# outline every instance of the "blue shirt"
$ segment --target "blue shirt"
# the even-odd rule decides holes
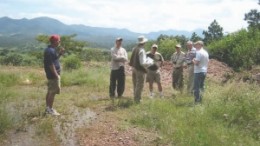
[[[61,68],[60,66],[59,57],[55,49],[49,46],[47,46],[49,47],[45,49],[44,54],[44,67],[46,75],[47,78],[50,79],[54,79],[56,78],[55,74],[51,71],[50,67],[53,63],[54,65],[56,70],[59,75],[60,75]]]
[[[200,62],[199,63],[198,65],[194,65],[194,73],[202,73],[200,72],[206,73],[207,71],[208,66],[209,58],[208,52],[202,48],[200,50],[196,52],[196,55],[195,60]]]

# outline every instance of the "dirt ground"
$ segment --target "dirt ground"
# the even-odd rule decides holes
[[[147,131],[143,129],[136,127],[131,126],[126,129],[122,128],[119,126],[122,121],[127,121],[127,119],[122,119],[122,116],[117,115],[112,111],[107,110],[107,107],[101,107],[98,109],[94,109],[98,116],[96,121],[91,123],[89,127],[86,128],[77,135],[80,137],[79,142],[79,146],[127,146],[154,145],[158,145],[157,140],[161,138],[155,133],[151,131]],[[232,74],[235,72],[225,64],[216,60],[212,59],[210,61],[208,72],[208,78],[218,82],[223,82],[226,78],[226,74]],[[165,85],[171,85],[171,80],[172,64],[169,62],[165,62],[163,67],[161,71],[162,83]],[[127,76],[131,76],[131,67],[127,65],[126,70]],[[185,76],[187,76],[187,68],[185,71]]]

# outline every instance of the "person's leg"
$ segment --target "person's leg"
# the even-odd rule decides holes
[[[117,76],[116,75],[116,70],[111,70],[110,79],[109,93],[110,97],[114,97],[115,95],[116,81]]]
[[[157,82],[158,90],[159,91],[161,98],[163,95],[161,82],[161,75],[159,70],[157,73],[156,71],[155,80],[156,84]]]
[[[132,69],[132,75],[133,89],[133,95],[135,98],[136,86],[136,70],[134,69]]]
[[[46,102],[47,108],[48,106],[51,110],[53,107],[53,105],[55,94],[48,92],[46,96]]]
[[[55,79],[53,80],[48,80],[48,91],[46,97],[46,112],[50,113],[50,114],[58,116],[59,115],[60,115],[54,108],[53,110],[53,106],[55,95],[60,93],[60,87],[61,89],[60,83],[60,79]]]
[[[187,91],[188,93],[192,93],[193,92],[194,78],[194,69],[193,65],[190,65],[188,69],[188,78],[187,87]]]
[[[121,97],[123,95],[125,88],[125,70],[123,66],[118,70],[118,78],[117,82],[118,80],[117,89],[118,97]]]
[[[200,102],[200,73],[195,73],[194,76],[194,91],[195,103]]]
[[[177,78],[176,74],[177,76],[176,71],[177,70],[173,70],[172,77],[172,85],[173,89],[176,89]]]
[[[183,75],[183,69],[180,69],[179,72],[179,77],[178,75],[179,81],[178,81],[180,92],[183,93],[184,80]]]
[[[149,85],[150,97],[152,97],[154,93],[153,92],[153,80],[154,82],[153,72],[152,71],[148,71],[146,77],[146,83],[147,81]]]
[[[206,73],[201,73],[201,81],[200,79],[201,83],[200,81],[200,87],[201,91],[204,91],[205,87],[204,84],[205,86],[204,81],[205,83]]]
[[[136,86],[135,97],[135,101],[136,103],[140,103],[142,91],[144,86],[144,78],[145,74],[143,72],[139,71],[137,71],[136,74]]]

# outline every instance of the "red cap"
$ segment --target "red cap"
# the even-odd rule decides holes
[[[55,34],[56,35],[51,35],[49,39],[50,42],[55,42],[60,41],[60,36]]]

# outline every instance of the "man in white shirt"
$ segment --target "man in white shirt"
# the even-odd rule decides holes
[[[117,87],[117,93],[118,97],[121,97],[123,95],[125,87],[125,62],[127,62],[128,58],[126,50],[122,47],[122,43],[123,39],[121,38],[117,38],[115,42],[115,46],[112,48],[111,49],[111,58],[112,56],[111,65],[110,84],[109,91],[110,97],[113,98],[115,97],[115,90]]]
[[[202,41],[198,41],[193,45],[195,45],[196,51],[196,56],[193,60],[194,68],[194,89],[195,103],[201,103],[202,101],[202,96],[200,92],[201,92],[200,90],[204,91],[204,83],[206,76],[209,60],[209,56],[207,51],[204,48],[203,50],[204,43]]]
[[[133,49],[129,65],[132,67],[132,76],[134,95],[134,99],[135,103],[140,103],[141,98],[141,94],[144,86],[144,79],[147,67],[153,64],[153,60],[148,58],[147,59],[146,53],[144,49],[144,44],[149,40],[143,36],[139,36],[138,39],[137,46],[134,48]]]

